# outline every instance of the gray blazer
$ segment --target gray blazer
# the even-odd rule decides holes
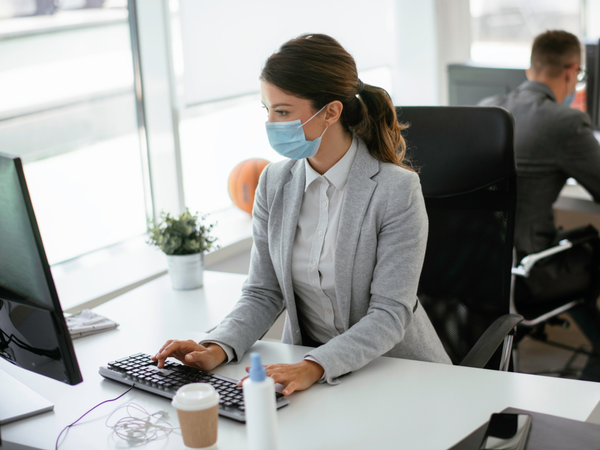
[[[526,81],[509,94],[492,97],[484,100],[479,104],[500,106],[506,109],[513,115],[515,122],[515,156],[517,168],[517,188],[518,192],[515,231],[515,245],[520,257],[548,248],[556,233],[552,206],[568,178],[573,177],[591,193],[596,202],[600,201],[600,146],[594,137],[588,116],[580,111],[558,104],[552,90],[545,84],[534,81]]]
[[[343,202],[335,256],[335,284],[344,333],[308,353],[322,365],[328,382],[334,384],[337,377],[360,368],[380,355],[446,363],[450,360],[422,306],[418,303],[416,293],[427,240],[427,219],[419,178],[416,174],[389,163],[382,163],[373,158],[363,142],[359,139],[359,147],[350,171]],[[281,342],[302,345],[302,338],[291,277],[291,255],[305,184],[305,169],[302,161],[287,160],[269,165],[262,173],[256,192],[253,216],[253,239],[249,276],[242,289],[242,295],[233,310],[206,339],[226,344],[233,348],[236,361],[267,331],[285,307],[288,313]]]

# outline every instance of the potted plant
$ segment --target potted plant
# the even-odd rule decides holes
[[[203,286],[204,252],[217,247],[214,242],[218,239],[209,235],[215,224],[205,225],[203,223],[207,216],[205,215],[199,218],[198,213],[192,215],[186,207],[186,211],[177,217],[173,217],[168,213],[161,212],[159,222],[150,221],[148,243],[158,247],[167,255],[168,268],[173,288],[177,290],[195,289]]]

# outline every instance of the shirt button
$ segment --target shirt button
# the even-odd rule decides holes
[[[323,231],[319,230],[318,233],[319,236],[322,236],[323,235]]]
[[[323,207],[326,207],[327,206],[327,202],[325,201],[323,201],[322,204]]]
[[[316,265],[316,260],[312,260],[311,264],[314,265]]]
[[[332,314],[332,310],[328,308],[326,311],[327,314]]]

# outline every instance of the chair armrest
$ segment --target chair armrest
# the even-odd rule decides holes
[[[528,277],[531,270],[536,263],[541,260],[550,256],[572,248],[574,244],[567,239],[562,239],[557,246],[549,248],[540,252],[528,255],[523,258],[518,266],[512,268],[511,272],[515,275],[524,277]]]
[[[483,368],[503,341],[506,336],[524,319],[523,316],[516,314],[506,314],[495,320],[482,335],[473,347],[459,365],[468,367]]]

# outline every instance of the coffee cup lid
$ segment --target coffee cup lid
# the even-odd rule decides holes
[[[178,389],[172,401],[172,405],[177,409],[190,411],[206,409],[219,403],[219,395],[216,391],[213,386],[207,383],[190,383]]]

